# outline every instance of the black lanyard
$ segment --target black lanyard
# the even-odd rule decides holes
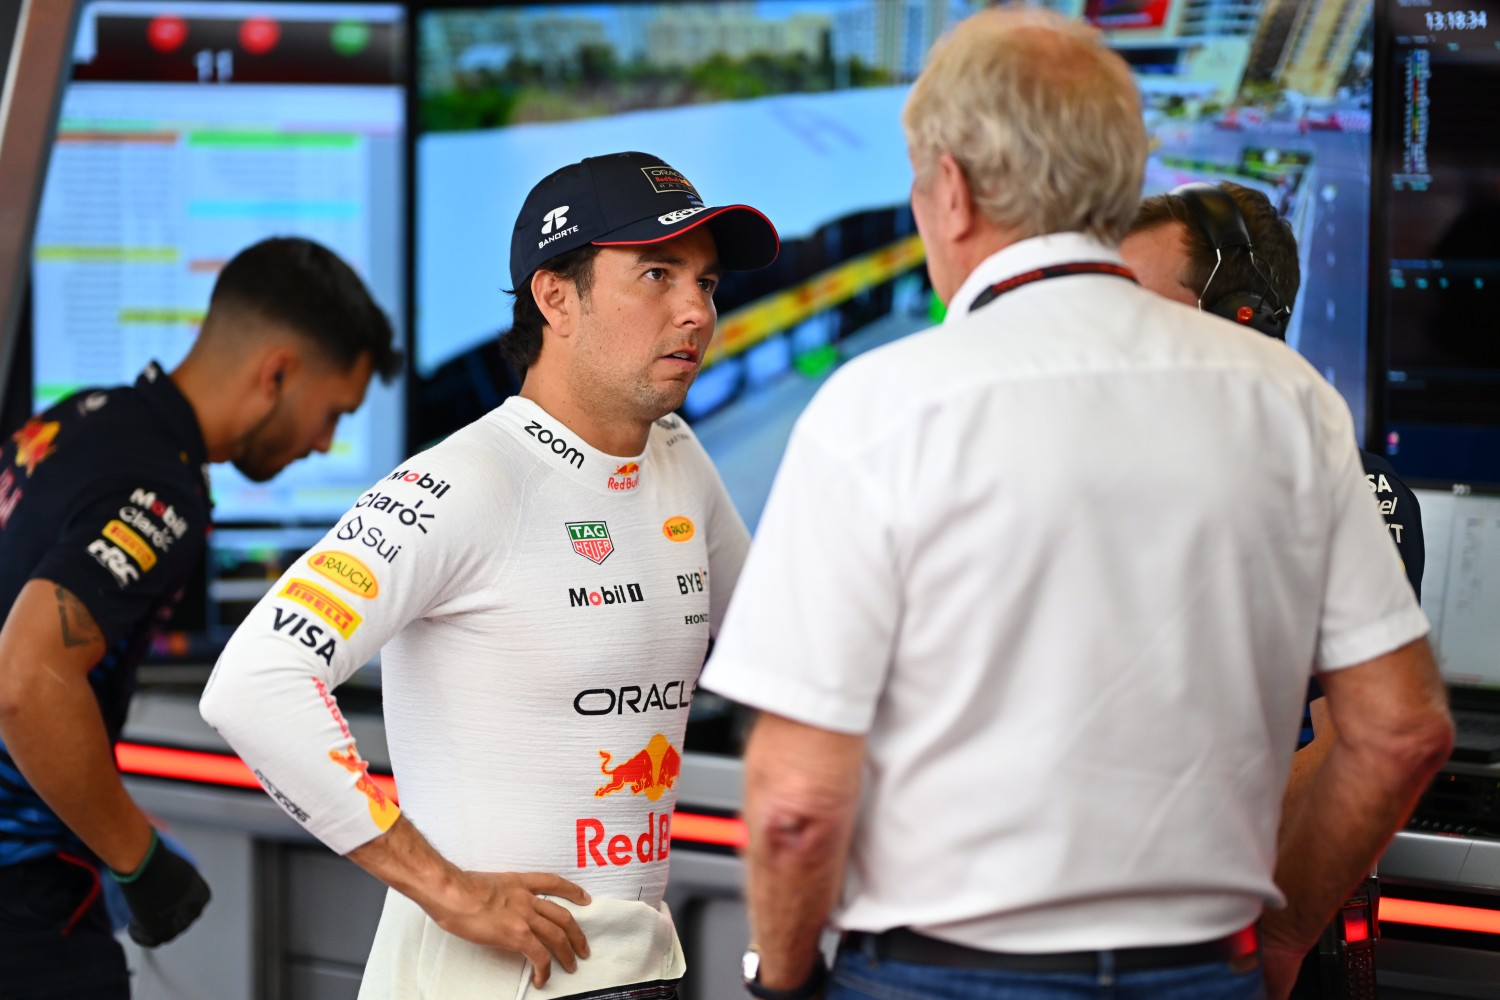
[[[968,310],[972,312],[992,302],[1002,295],[1025,285],[1054,278],[1083,274],[1101,274],[1123,278],[1136,284],[1137,279],[1130,269],[1122,265],[1110,262],[1076,262],[1047,266],[1019,274],[989,287],[976,298]]]

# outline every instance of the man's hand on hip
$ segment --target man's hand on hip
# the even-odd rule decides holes
[[[555,896],[583,906],[591,901],[587,891],[557,875],[545,873],[481,873],[461,870],[441,856],[403,814],[387,831],[348,853],[348,858],[418,904],[441,928],[465,940],[518,953],[530,960],[534,968],[532,982],[539,988],[549,979],[553,956],[566,971],[576,971],[578,958],[590,955],[586,938],[571,914],[563,907],[541,896]]]
[[[554,874],[461,872],[458,883],[461,903],[445,905],[424,903],[424,908],[442,929],[472,942],[519,953],[533,964],[532,984],[540,989],[550,977],[553,956],[567,973],[576,971],[578,958],[590,955],[586,938],[570,911],[543,896],[557,896],[583,906],[591,899],[581,887]]]

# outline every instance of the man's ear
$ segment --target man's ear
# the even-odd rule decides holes
[[[579,305],[574,284],[556,273],[540,268],[531,276],[531,292],[547,325],[553,332],[565,337],[571,334]]]
[[[978,222],[978,209],[974,202],[972,189],[963,168],[950,153],[942,152],[935,166],[937,176],[933,179],[938,191],[938,206],[941,217],[940,223],[944,235],[951,241],[958,242],[972,234]]]
[[[279,397],[286,383],[299,368],[301,361],[296,350],[287,345],[277,344],[268,347],[259,357],[253,367],[253,390],[257,398],[273,401]]]

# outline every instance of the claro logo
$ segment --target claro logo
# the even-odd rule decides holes
[[[565,439],[533,420],[527,423],[524,431],[549,449],[565,462],[581,469],[584,463],[584,454]]]

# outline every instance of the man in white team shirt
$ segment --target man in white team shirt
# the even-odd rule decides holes
[[[1324,380],[1284,345],[1138,288],[1116,247],[1136,212],[1147,145],[1136,81],[1093,29],[1045,10],[1000,8],[973,15],[933,52],[902,115],[915,175],[911,199],[935,292],[949,306],[944,325],[854,359],[822,388],[795,428],[703,685],[762,710],[745,752],[748,890],[754,946],[745,967],[753,996],[792,1000],[824,995],[817,937],[829,915],[846,934],[825,1000],[1095,997],[1116,1000],[1236,1000],[1285,995],[1303,953],[1403,819],[1446,754],[1452,734],[1422,617],[1367,490],[1346,405]],[[1278,845],[1277,822],[1308,675],[1317,669],[1342,736]]]
[[[408,462],[374,487],[280,580],[232,638],[203,696],[202,713],[253,768],[274,799],[312,833],[392,886],[366,969],[360,997],[673,997],[685,964],[662,900],[668,867],[670,824],[690,694],[748,546],[748,536],[708,458],[689,429],[675,416],[708,348],[717,316],[712,296],[721,270],[763,267],[779,252],[773,225],[748,206],[707,207],[682,173],[647,153],[624,153],[582,160],[548,176],[529,193],[514,229],[510,268],[518,303],[504,348],[527,369],[520,395]],[[381,647],[386,729],[401,809],[370,780],[331,692]]]

